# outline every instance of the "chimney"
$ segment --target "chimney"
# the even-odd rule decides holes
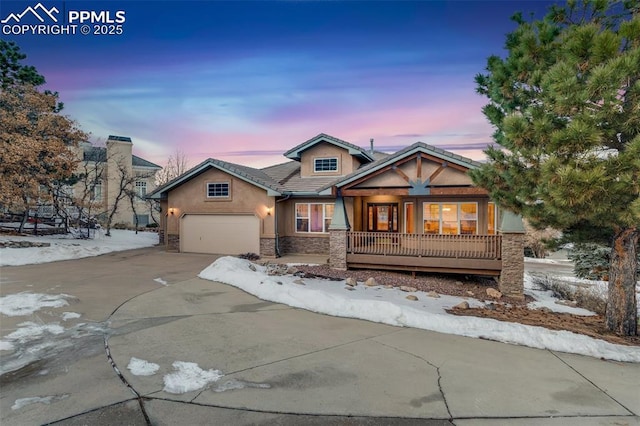
[[[370,140],[370,154],[374,155],[374,140],[372,137]]]

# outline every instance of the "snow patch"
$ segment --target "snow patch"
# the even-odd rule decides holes
[[[14,345],[10,342],[4,340],[0,340],[0,351],[12,351],[15,349]]]
[[[12,266],[44,263],[63,260],[74,259],[96,256],[112,252],[153,246],[158,244],[158,234],[154,232],[139,232],[124,230],[111,230],[111,238],[97,233],[95,239],[75,239],[72,234],[62,235],[40,236],[0,236],[0,241],[21,241],[44,242],[51,243],[50,247],[7,248],[0,248],[0,266]]]
[[[57,324],[37,324],[33,322],[25,322],[18,324],[19,328],[4,338],[10,341],[18,341],[19,343],[23,343],[40,338],[43,334],[48,333],[55,335],[61,334],[64,332],[64,328]]]
[[[164,286],[168,286],[168,285],[167,281],[166,281],[161,278],[156,278],[152,280]]]
[[[40,397],[34,397],[22,398],[15,400],[14,404],[11,408],[13,410],[17,410],[29,405],[36,403],[40,403],[48,405],[52,402],[64,399],[69,397],[69,394],[63,394],[63,395]]]
[[[147,376],[154,375],[159,369],[159,365],[151,362],[133,357],[132,356],[126,369],[129,369],[133,375],[138,376]]]
[[[66,294],[55,295],[36,293],[23,292],[0,297],[0,313],[9,316],[23,316],[30,315],[43,308],[58,308],[69,304],[65,299],[69,299],[73,297]]]
[[[202,389],[210,383],[218,380],[224,375],[218,370],[203,370],[195,363],[189,362],[175,361],[172,365],[176,371],[164,376],[164,391],[173,394],[181,394]]]
[[[76,319],[81,317],[81,314],[72,312],[63,312],[62,318],[64,322],[70,319]]]
[[[233,257],[221,257],[200,273],[199,278],[230,284],[262,299],[312,311],[336,316],[356,318],[398,326],[404,326],[463,336],[487,339],[537,348],[579,354],[625,362],[640,362],[640,348],[613,344],[570,332],[550,330],[546,328],[499,321],[493,319],[450,315],[444,311],[466,299],[472,307],[485,305],[474,299],[443,295],[439,298],[430,298],[423,292],[411,293],[418,297],[418,301],[406,300],[407,293],[395,288],[389,289],[359,285],[352,291],[344,291],[345,281],[340,282],[305,278],[303,287],[293,282],[299,277],[289,276],[268,276],[263,267],[246,260]]]

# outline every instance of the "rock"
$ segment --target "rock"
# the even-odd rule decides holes
[[[286,271],[286,274],[293,275],[299,272],[299,270],[294,266],[289,266]]]
[[[551,313],[552,311],[552,310],[546,307],[542,307],[538,309],[539,311],[547,313]]]
[[[496,305],[493,303],[489,303],[485,305],[485,308],[489,310],[496,310]]]
[[[249,264],[249,266],[248,266],[250,270],[255,271],[256,271],[256,266],[253,264]]]
[[[279,285],[283,285],[284,284],[280,281],[275,282]]]
[[[356,279],[352,277],[348,277],[346,280],[346,285],[351,287],[355,287],[357,284],[357,283]]]
[[[457,309],[464,310],[469,309],[469,303],[466,301],[462,301],[462,302],[454,306],[453,309]]]
[[[433,291],[429,291],[427,294],[427,296],[434,298],[440,298],[440,296],[437,292]]]
[[[370,277],[365,281],[365,285],[370,287],[377,286],[378,284],[374,277]]]
[[[413,301],[418,301],[418,297],[414,295],[409,295],[405,297],[407,298],[406,299]]]
[[[400,290],[402,291],[409,292],[416,292],[417,290],[417,288],[408,286],[400,286]]]
[[[386,289],[390,289],[395,288],[391,285],[385,285],[384,288]]]
[[[575,307],[577,306],[577,302],[576,301],[562,300],[556,300],[555,302],[556,304],[571,307]]]
[[[487,288],[486,291],[487,295],[492,298],[496,299],[500,299],[502,297],[502,293],[497,290],[493,288]]]
[[[354,291],[355,289],[354,287],[346,286],[345,289],[350,291]]]
[[[460,286],[464,285],[464,283],[460,281],[456,281],[455,284],[456,285]]]
[[[475,295],[475,293],[471,291],[467,291],[466,293],[470,296],[474,297]]]
[[[305,285],[304,281],[303,280],[299,278],[299,279],[294,280],[293,283],[300,285]]]

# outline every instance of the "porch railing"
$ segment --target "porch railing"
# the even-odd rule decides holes
[[[501,258],[501,235],[456,235],[434,234],[413,234],[366,232],[347,232],[347,254],[365,254],[398,256],[431,257],[477,259],[490,259],[495,260]]]

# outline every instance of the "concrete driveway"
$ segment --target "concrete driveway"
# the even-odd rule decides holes
[[[28,359],[24,366],[1,376],[0,421],[3,426],[38,424],[83,425],[129,424],[134,425],[260,424],[401,425],[640,425],[640,365],[613,362],[407,328],[398,328],[364,321],[330,317],[262,301],[230,286],[197,279],[196,274],[214,260],[212,256],[169,253],[154,248],[109,254],[94,258],[2,269],[2,296],[23,291],[72,295],[69,307],[41,310],[28,317],[1,317],[1,333],[4,337],[26,320],[41,324],[60,323],[66,331],[19,345],[15,352],[0,351],[5,366]],[[224,377],[204,389],[180,394],[164,392],[163,376],[172,372],[174,361],[198,363],[199,368],[220,370]],[[153,376],[135,376],[126,368],[132,356],[158,364],[161,369]],[[80,318],[61,321],[61,312],[80,312]]]

